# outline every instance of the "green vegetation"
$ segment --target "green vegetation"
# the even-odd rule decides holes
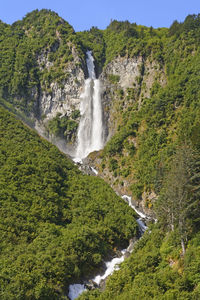
[[[184,144],[177,149],[170,164],[169,171],[167,172],[162,191],[158,200],[156,209],[159,223],[151,225],[140,240],[136,244],[132,254],[122,265],[119,271],[115,272],[107,281],[105,290],[101,292],[97,290],[86,292],[77,299],[84,300],[91,300],[95,299],[102,300],[112,299],[121,300],[133,299],[138,300],[161,299],[166,300],[199,299],[200,295],[200,278],[199,274],[200,260],[200,221],[199,217],[200,213],[200,155],[188,145]]]
[[[71,142],[75,141],[77,131],[78,127],[78,123],[77,118],[81,117],[80,116],[80,112],[78,110],[74,110],[76,111],[73,111],[70,118],[67,116],[62,116],[59,112],[56,117],[55,117],[49,121],[48,122],[47,127],[48,133],[52,134],[61,138],[66,138],[68,142],[69,141]]]
[[[112,83],[114,84],[119,82],[120,78],[120,76],[119,75],[109,74],[108,75],[108,80]]]
[[[74,61],[74,50],[82,62],[85,58],[86,49],[92,50],[95,58],[97,74],[116,57],[136,58],[142,61],[137,78],[131,87],[126,89],[119,86],[120,78],[117,74],[106,74],[111,86],[110,93],[112,100],[112,128],[115,133],[100,153],[94,153],[100,165],[99,169],[113,185],[128,190],[135,200],[140,201],[145,192],[146,196],[153,192],[156,196],[153,200],[147,196],[145,206],[155,210],[159,223],[150,226],[149,230],[136,245],[133,253],[128,260],[124,262],[120,271],[108,279],[105,291],[94,290],[82,295],[79,299],[86,300],[98,299],[102,300],[157,299],[176,300],[200,298],[200,236],[199,232],[200,182],[199,170],[200,144],[200,82],[199,78],[200,62],[200,15],[189,15],[182,24],[175,21],[169,29],[163,28],[154,29],[125,22],[112,21],[105,31],[94,27],[89,31],[75,33],[72,27],[55,13],[48,10],[36,10],[11,26],[0,22],[0,105],[14,113],[28,124],[33,115],[39,116],[38,101],[41,90],[51,95],[51,83],[56,81],[60,88],[68,77],[67,66]],[[138,233],[133,211],[100,179],[84,175],[62,154],[53,146],[39,137],[5,110],[0,107],[0,165],[0,296],[1,300],[14,299],[64,299],[68,285],[94,273],[108,253],[114,253],[115,247],[126,246],[129,239]],[[69,116],[58,115],[47,123],[47,132],[73,141],[76,132],[80,115],[79,111],[75,111]],[[148,89],[147,77],[150,67],[154,70],[152,86]],[[49,63],[47,68],[45,62],[46,58]]]
[[[89,291],[82,294],[78,299],[81,300],[105,300],[109,299],[124,300],[138,300],[142,299],[147,300],[151,299],[176,300],[189,299],[187,300],[199,299],[200,295],[200,278],[199,274],[200,260],[200,221],[199,217],[200,213],[200,157],[199,152],[193,150],[191,145],[184,144],[177,148],[175,154],[173,155],[164,179],[162,189],[158,200],[156,203],[156,210],[158,218],[158,223],[150,226],[141,239],[137,242],[131,255],[121,266],[120,270],[116,272],[107,280],[105,289],[102,293],[98,290]]]
[[[95,60],[96,68],[101,70],[105,62],[105,42],[103,36],[103,31],[98,29],[97,27],[92,27],[89,31],[79,32],[78,31],[77,36],[81,45],[81,47],[86,54],[87,49],[88,50],[92,50]]]
[[[200,138],[199,134],[200,114],[199,76],[200,64],[200,49],[199,39],[200,27],[199,16],[192,15],[187,17],[184,23],[174,22],[169,30],[165,29],[149,29],[149,37],[147,37],[147,29],[144,29],[144,47],[141,53],[143,57],[145,67],[145,59],[155,60],[165,72],[166,84],[162,86],[159,82],[159,78],[154,82],[148,99],[142,96],[145,87],[141,85],[147,71],[144,67],[139,82],[139,87],[135,86],[135,92],[132,96],[134,105],[127,101],[127,91],[121,92],[116,88],[114,98],[118,103],[116,133],[109,141],[100,155],[102,161],[101,165],[103,172],[107,169],[119,181],[127,180],[134,199],[140,200],[143,192],[155,191],[158,198],[152,202],[147,197],[146,206],[155,209],[159,223],[150,226],[149,230],[136,245],[131,257],[124,262],[119,271],[114,273],[107,281],[105,290],[101,292],[97,290],[87,292],[78,298],[82,300],[103,300],[112,299],[121,300],[142,299],[147,300],[152,299],[165,300],[200,299],[200,278],[199,273],[200,255],[200,237],[199,233],[200,223],[199,219],[200,211]],[[114,22],[114,30],[119,33],[128,23],[122,24]],[[130,48],[126,47],[126,54],[131,55]],[[132,144],[134,151],[128,152]],[[127,124],[134,124],[133,129]],[[126,55],[118,51],[119,55]],[[126,107],[121,103],[127,103]]]
[[[18,109],[25,112],[27,115],[33,112],[37,115],[39,113],[37,109],[37,97],[40,93],[41,89],[51,93],[50,82],[57,82],[61,87],[63,82],[69,75],[66,71],[66,66],[74,60],[72,48],[76,49],[77,53],[82,61],[85,59],[85,53],[87,49],[93,50],[97,71],[100,72],[104,66],[114,58],[118,56],[122,56],[135,57],[140,56],[144,59],[151,57],[151,60],[155,60],[162,66],[166,64],[167,71],[171,73],[170,69],[178,65],[175,58],[176,49],[182,53],[188,55],[194,51],[199,44],[199,15],[192,15],[187,17],[184,23],[174,22],[169,30],[165,28],[155,29],[136,25],[136,23],[112,21],[106,30],[100,30],[94,26],[88,31],[75,33],[72,27],[55,13],[49,10],[44,9],[40,11],[36,10],[26,15],[24,19],[13,24],[11,26],[0,22],[0,92],[3,98],[10,102]],[[45,58],[50,62],[48,69],[45,65]],[[110,79],[117,83],[118,79],[111,77]]]
[[[200,251],[200,238],[199,233],[190,240],[186,253],[184,257],[180,257],[181,250],[179,246],[179,239],[177,236],[176,232],[169,233],[165,235],[159,227],[155,226],[150,232],[146,232],[142,239],[137,244],[130,258],[127,259],[121,266],[120,270],[116,272],[107,280],[105,289],[102,293],[98,290],[91,291],[83,294],[77,299],[82,300],[106,300],[110,299],[121,300],[140,300],[142,299],[147,300],[152,299],[161,300],[166,300],[199,299],[200,295],[200,278],[199,273]]]
[[[67,292],[68,284],[93,273],[107,255],[117,246],[126,246],[130,238],[138,233],[133,210],[126,205],[112,190],[112,189],[99,178],[83,175],[65,155],[61,154],[57,148],[46,141],[38,137],[36,133],[26,127],[6,111],[0,107],[0,161],[1,165],[0,176],[0,298],[5,300],[18,299],[62,299]]]
[[[186,246],[190,233],[194,231],[198,226],[200,195],[200,162],[199,155],[192,150],[188,145],[184,145],[178,149],[173,157],[173,160],[171,161],[170,170],[164,180],[164,184],[162,192],[157,203],[157,212],[160,222],[163,222],[172,232],[177,231],[180,238],[183,256],[185,254]]]
[[[153,48],[146,45],[143,49],[144,53],[140,53],[143,57],[144,61],[141,67],[141,78],[134,89],[122,90],[116,85],[113,98],[117,106],[114,117],[116,132],[114,136],[109,140],[101,154],[101,167],[105,172],[105,166],[109,167],[110,163],[114,158],[117,161],[115,169],[110,168],[109,171],[114,177],[118,177],[119,181],[127,180],[129,184],[129,190],[136,199],[140,198],[143,192],[155,191],[158,195],[162,187],[163,178],[165,171],[169,168],[168,164],[171,157],[175,151],[177,145],[180,145],[184,141],[192,146],[195,150],[200,150],[200,138],[199,134],[200,114],[199,76],[200,62],[200,50],[198,36],[200,32],[199,20],[199,16],[188,16],[184,23],[179,25],[182,29],[178,35],[166,29],[160,29],[154,30],[148,36],[145,28],[143,41],[148,38],[148,45],[152,43],[155,47],[154,39],[159,39],[162,46],[158,52]],[[150,97],[146,98],[143,96],[145,89],[144,79],[148,72],[146,59],[151,60],[155,60],[163,71],[165,70],[166,81],[166,85],[162,86],[159,82],[159,69],[157,75],[150,91]],[[124,28],[121,23],[114,22],[116,35],[120,32],[119,28]],[[127,48],[128,55],[131,55],[130,48]],[[191,26],[187,25],[189,19],[191,22]],[[153,203],[147,203],[147,206],[152,206]],[[158,54],[162,57],[162,61],[158,58]],[[106,31],[114,30],[112,27]],[[138,30],[141,27],[134,27]]]
[[[95,61],[99,70],[100,70],[109,62],[113,59],[118,56],[127,56],[132,57],[140,55],[144,57],[151,55],[156,59],[162,63],[162,38],[168,34],[168,29],[160,28],[157,30],[143,26],[137,26],[136,23],[131,23],[127,21],[123,22],[118,21],[114,20],[109,25],[106,30],[100,30],[96,27],[92,27],[90,31],[86,31],[77,33],[81,45],[84,50],[88,49],[92,50],[95,58]]]

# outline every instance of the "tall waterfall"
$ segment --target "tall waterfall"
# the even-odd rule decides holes
[[[101,85],[99,79],[96,78],[94,63],[94,59],[92,55],[91,51],[87,51],[87,59],[86,59],[89,77],[89,78],[85,80],[85,84],[84,91],[81,96],[80,112],[81,116],[80,122],[78,130],[76,156],[75,160],[80,160],[86,157],[89,153],[103,148],[103,124],[102,115],[101,92]]]

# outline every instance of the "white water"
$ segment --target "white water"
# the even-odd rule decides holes
[[[74,161],[77,163],[81,163],[83,158],[87,157],[89,153],[93,151],[103,149],[103,124],[102,115],[101,94],[101,90],[100,81],[96,78],[94,64],[94,60],[90,51],[87,51],[87,65],[89,77],[85,82],[85,86],[83,94],[81,96],[81,101],[80,110],[81,118],[78,130],[78,136],[76,154]],[[92,280],[98,285],[100,284],[101,280],[103,280],[113,273],[114,271],[119,269],[119,265],[124,261],[127,250],[130,254],[129,248],[129,247],[121,251],[121,257],[117,257],[112,259],[111,261],[105,262],[106,268],[104,275],[98,275]],[[69,286],[69,292],[68,297],[72,300],[76,299],[85,289],[86,291],[84,284],[73,284]],[[124,195],[122,198],[127,201],[129,205],[135,210],[140,217],[137,221],[142,234],[147,228],[141,220],[147,217],[138,211],[136,209],[131,202],[131,197]],[[93,168],[91,168],[93,172],[97,175],[99,173]]]
[[[128,250],[129,248],[128,246],[128,248],[121,251],[122,255],[122,256],[117,258],[113,258],[110,262],[106,262],[106,270],[104,274],[102,276],[98,275],[92,280],[99,285],[101,281],[102,280],[103,280],[113,273],[114,271],[119,269],[119,264],[120,264],[124,261],[126,252],[128,252],[127,251],[130,253],[133,251],[129,251]],[[127,201],[130,207],[133,208],[140,217],[140,218],[136,220],[139,226],[141,233],[144,233],[147,228],[143,222],[142,219],[147,218],[147,216],[137,210],[131,201],[131,197],[126,195],[125,195],[121,197]]]
[[[146,215],[136,209],[136,207],[132,204],[131,199],[131,197],[127,195],[123,195],[122,198],[123,199],[128,202],[129,206],[135,210],[135,211],[141,218],[146,219],[148,218]]]
[[[103,280],[113,273],[115,270],[119,270],[119,265],[124,261],[127,250],[130,254],[133,250],[133,246],[131,251],[129,250],[130,246],[129,244],[128,248],[121,251],[122,256],[121,257],[113,258],[111,261],[105,262],[106,266],[106,269],[103,275],[98,275],[94,278],[91,280],[94,282],[98,285],[100,284],[101,280]],[[142,219],[148,219],[148,217],[142,213],[138,211],[132,203],[131,201],[131,197],[123,194],[122,198],[128,203],[131,208],[133,208],[140,217],[140,218],[136,220],[139,226],[142,235],[147,228],[143,222]],[[72,300],[76,299],[82,292],[86,290],[83,285],[79,284],[69,285],[70,294],[69,292],[68,297]]]
[[[88,70],[89,78],[85,80],[85,84],[84,91],[81,96],[80,113],[81,117],[78,130],[77,141],[77,146],[75,158],[74,160],[79,161],[88,156],[89,153],[95,151],[99,150],[103,148],[103,124],[102,115],[101,92],[101,87],[100,80],[96,79],[94,63],[94,59],[91,53],[91,51],[87,51],[87,66]]]
[[[112,259],[112,260],[105,263],[106,265],[106,269],[105,273],[101,276],[102,275],[98,275],[93,279],[91,280],[93,281],[99,285],[101,281],[102,280],[103,280],[113,273],[114,271],[119,269],[119,266],[117,266],[123,262],[125,257],[126,249],[125,249],[121,251],[122,255],[121,257],[117,257]]]
[[[91,167],[91,170],[95,173],[93,174],[98,175],[98,172],[95,168]]]
[[[69,292],[68,297],[72,300],[76,299],[82,292],[86,290],[83,284],[72,284],[74,285],[70,285],[69,288]]]
[[[123,195],[122,198],[126,201],[127,201],[130,207],[134,209],[136,213],[140,216],[140,218],[136,220],[139,226],[141,233],[144,233],[147,228],[143,222],[142,219],[148,219],[148,217],[144,214],[136,209],[136,207],[132,204],[131,199],[131,197],[126,195]]]

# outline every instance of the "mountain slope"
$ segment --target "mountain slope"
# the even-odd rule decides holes
[[[83,175],[79,171],[66,156],[59,152],[56,147],[37,136],[35,132],[26,127],[5,110],[0,107],[0,159],[1,163],[0,176],[0,232],[0,299],[61,299],[67,292],[68,284],[88,276],[101,266],[102,259],[112,252],[115,246],[124,246],[132,236],[137,234],[137,226],[134,218],[135,214],[112,190],[109,186],[100,179]]]
[[[199,232],[189,243],[188,248],[184,257],[180,257],[179,237],[174,233],[164,235],[160,228],[153,228],[151,232],[146,233],[144,237],[137,244],[130,258],[127,259],[121,266],[120,270],[116,272],[107,280],[105,289],[102,293],[98,290],[91,291],[79,297],[80,300],[108,300],[112,299],[121,300],[138,300],[142,299],[146,300],[150,299],[165,300],[199,299],[200,295],[200,279],[199,275],[200,249],[200,239]]]
[[[199,16],[188,16],[183,24],[179,24],[175,31],[174,25],[169,29],[152,29],[144,28],[141,35],[142,28],[135,26],[137,33],[134,37],[128,38],[124,44],[125,52],[122,57],[118,49],[118,57],[111,60],[105,67],[101,75],[105,87],[104,91],[106,100],[105,109],[108,116],[108,124],[111,135],[103,151],[98,154],[91,154],[90,161],[99,170],[99,174],[115,188],[118,192],[130,194],[136,202],[145,210],[152,207],[162,187],[163,176],[168,167],[169,161],[177,146],[183,142],[192,143],[194,148],[200,149],[200,138],[199,134],[200,114],[199,76],[200,60],[199,35],[200,28],[199,23]],[[124,36],[125,32],[123,26],[123,22],[114,22],[115,28],[108,28],[105,34],[110,38],[109,43],[113,44],[113,48],[117,52],[118,35]],[[132,29],[133,24],[124,24]],[[139,51],[136,57],[134,50]],[[110,82],[106,80],[106,75]],[[141,44],[143,41],[143,49]]]
[[[137,245],[130,259],[125,262],[121,270],[108,280],[106,289],[102,294],[96,290],[82,297],[82,299],[145,299],[199,299],[199,193],[199,173],[188,167],[189,156],[177,162],[182,172],[168,180],[172,174],[178,174],[172,165],[181,147],[188,147],[199,163],[200,139],[200,96],[199,92],[200,78],[200,15],[189,15],[183,23],[174,22],[171,27],[154,29],[125,22],[113,21],[105,31],[94,27],[90,31],[75,33],[70,25],[53,12],[43,10],[33,12],[11,26],[0,22],[0,88],[1,94],[0,103],[11,110],[26,122],[32,121],[33,125],[50,139],[55,137],[67,139],[68,147],[76,141],[76,132],[80,118],[79,107],[81,94],[87,74],[84,52],[88,49],[93,51],[97,72],[102,83],[103,116],[107,143],[102,151],[90,154],[88,161],[117,192],[129,194],[135,203],[148,214],[157,213],[158,221]],[[68,284],[93,272],[100,264],[101,259],[117,245],[126,244],[131,235],[136,233],[134,214],[103,182],[95,178],[84,176],[54,147],[39,138],[2,110],[1,134],[2,138],[1,151],[2,230],[1,253],[1,299],[62,299]],[[181,245],[181,239],[185,241],[186,250],[184,255]],[[189,180],[184,187],[185,177]],[[173,222],[169,218],[175,215]],[[197,183],[194,189],[193,180]],[[181,200],[178,206],[177,199]]]
[[[40,11],[36,10],[26,15],[24,19],[15,23],[10,26],[0,22],[0,91],[1,97],[5,100],[3,104],[8,107],[12,106],[12,110],[27,122],[38,129],[38,131],[50,139],[54,136],[54,132],[48,122],[59,114],[65,118],[65,132],[69,123],[73,125],[67,131],[67,142],[71,142],[71,138],[76,134],[77,126],[77,121],[73,119],[73,112],[79,110],[80,96],[84,82],[85,74],[87,73],[85,65],[85,55],[82,51],[81,46],[73,29],[70,25],[55,13],[44,9]],[[61,135],[62,139],[65,136]]]

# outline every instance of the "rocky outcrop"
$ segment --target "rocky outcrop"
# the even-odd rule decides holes
[[[137,57],[130,58],[128,57],[118,57],[109,63],[104,67],[103,71],[100,76],[103,88],[102,93],[102,98],[104,110],[104,117],[106,128],[106,132],[107,140],[115,133],[116,129],[118,123],[116,119],[120,117],[120,113],[116,110],[119,109],[121,112],[129,106],[133,105],[134,101],[138,101],[140,107],[144,98],[149,98],[150,96],[152,87],[156,80],[163,87],[166,83],[166,78],[164,70],[158,63],[150,57],[145,60],[140,56]],[[120,104],[120,98],[123,98],[123,103]]]
[[[87,72],[85,62],[80,57],[74,45],[70,44],[72,56],[71,60],[67,62],[62,70],[62,78],[55,76],[53,74],[57,70],[53,62],[49,60],[49,55],[57,49],[46,50],[39,54],[37,58],[37,63],[44,78],[41,82],[40,88],[33,87],[31,93],[32,96],[35,102],[35,114],[31,116],[35,122],[35,129],[43,136],[47,138],[58,146],[61,150],[65,149],[65,152],[71,153],[73,147],[71,141],[66,141],[52,135],[47,132],[47,123],[58,115],[63,116],[70,117],[73,112],[79,110],[80,106],[80,97],[84,87],[84,83]],[[45,80],[45,74],[49,74],[52,74],[54,78],[47,84]],[[59,41],[58,44],[53,47],[59,47]]]
[[[45,90],[41,91],[39,99],[39,106],[40,114],[43,119],[50,119],[56,116],[57,113],[65,114],[70,115],[75,109],[79,109],[80,101],[80,96],[83,90],[84,82],[85,77],[83,64],[80,59],[74,48],[73,53],[74,58],[72,62],[68,63],[64,71],[65,73],[65,78],[61,84],[55,81],[51,82],[50,87],[50,92]],[[53,64],[47,60],[48,53],[39,57],[38,60],[39,65],[41,65],[41,61],[44,65],[45,63],[45,68],[49,69]]]
[[[128,88],[133,87],[133,85],[136,81],[136,77],[140,75],[140,66],[141,66],[143,62],[142,57],[129,58],[127,57],[117,57],[105,67],[100,77],[104,84],[105,90],[109,84],[109,76],[107,75],[115,75],[119,76],[119,80],[118,80],[117,84],[119,88]]]
[[[133,88],[137,89],[138,85],[137,83],[137,79],[140,73],[140,69],[142,64],[142,57],[133,58],[121,57],[117,57],[106,66],[100,76],[100,80],[102,81],[103,90],[102,92],[102,96],[104,111],[105,128],[107,139],[108,140],[115,132],[117,124],[116,112],[116,108],[119,98],[116,94],[117,91],[121,92],[126,94],[128,88]]]
[[[36,122],[36,129],[40,129],[40,133],[45,133],[45,125],[50,119],[54,118],[58,114],[70,116],[73,111],[79,109],[80,105],[80,97],[84,87],[84,82],[87,72],[84,64],[79,57],[76,49],[72,46],[73,61],[67,64],[65,71],[65,78],[60,85],[60,83],[55,81],[51,82],[49,90],[41,90],[39,95],[37,104],[39,112],[39,117]],[[105,140],[109,139],[115,132],[115,122],[113,122],[115,111],[114,104],[115,106],[115,100],[113,96],[116,89],[123,89],[126,93],[126,89],[135,87],[137,89],[139,85],[136,80],[140,76],[141,70],[141,65],[143,64],[142,57],[132,58],[118,57],[106,66],[100,76],[100,78],[102,85],[102,99],[104,111],[105,135]],[[48,51],[39,55],[38,58],[38,64],[42,72],[45,68],[50,72],[54,64],[48,60]],[[118,80],[117,84],[112,82],[109,75],[117,76]],[[33,95],[35,92],[33,89]]]
[[[167,82],[164,70],[164,66],[162,67],[154,60],[150,57],[145,60],[141,57],[130,58],[126,57],[118,57],[108,64],[104,69],[100,77],[102,83],[103,89],[102,93],[103,97],[104,117],[104,121],[106,129],[107,141],[112,137],[120,126],[121,114],[129,109],[131,110],[133,105],[138,105],[139,110],[142,105],[144,98],[146,102],[151,96],[152,89],[155,83],[164,86]],[[132,195],[130,187],[133,184],[134,180],[133,174],[129,176],[121,172],[116,175],[109,167],[109,161],[103,162],[101,152],[97,153],[94,152],[90,154],[85,163],[88,164],[98,170],[98,175],[108,182],[111,187],[121,196],[125,194]],[[153,191],[145,191],[140,200],[136,200],[133,198],[134,205],[141,211],[151,218],[155,218],[152,208],[157,196]],[[138,146],[137,138],[130,136],[127,140],[130,146],[132,143],[136,150]],[[123,149],[123,156],[127,157],[126,149]],[[117,154],[115,159],[117,162]]]

